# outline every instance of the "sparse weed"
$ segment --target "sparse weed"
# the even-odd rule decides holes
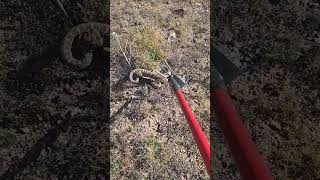
[[[164,39],[160,32],[161,31],[154,26],[150,25],[146,25],[141,27],[141,29],[135,32],[132,35],[133,40],[134,44],[134,48],[133,50],[135,51],[134,55],[135,57],[134,62],[137,67],[153,70],[157,69],[157,68],[162,61],[166,58],[166,54],[163,49]]]
[[[146,147],[148,150],[148,157],[146,158],[153,160],[153,159],[157,159],[157,156],[158,158],[162,150],[162,147],[160,143],[158,142],[157,141],[155,137],[151,136],[147,136],[143,141],[143,143]]]
[[[128,129],[130,132],[134,132],[138,130],[137,129],[133,124],[129,123],[128,124]]]
[[[169,28],[174,30],[177,34],[177,37],[181,39],[181,43],[183,44],[186,43],[187,39],[189,39],[189,36],[192,31],[192,26],[190,26],[190,22],[193,22],[187,17],[184,18],[177,21],[173,21],[170,23]]]
[[[116,171],[117,173],[119,169],[120,170],[122,163],[122,161],[118,159],[114,161],[111,161],[110,175],[111,174],[112,175],[116,174]]]
[[[161,107],[157,104],[155,104],[153,108],[155,112],[160,113]]]
[[[145,101],[141,103],[140,107],[139,112],[144,119],[146,119],[152,116],[153,113],[154,115],[155,110],[152,104],[146,101]]]

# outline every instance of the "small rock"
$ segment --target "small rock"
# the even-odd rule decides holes
[[[176,38],[176,34],[174,30],[170,30],[169,33],[169,37],[174,38]]]
[[[270,128],[278,130],[281,130],[281,126],[280,123],[277,122],[273,120],[271,120],[270,123]]]
[[[21,128],[22,131],[27,134],[31,131],[30,130],[28,127],[23,127],[25,128]]]
[[[186,180],[186,178],[185,177],[181,175],[180,178],[182,180]]]
[[[157,127],[156,132],[161,133],[163,132],[163,128],[161,127],[159,123],[157,123]]]
[[[153,6],[156,2],[156,0],[150,0],[150,2]]]
[[[168,41],[170,42],[174,40],[174,38],[175,40],[177,36],[175,31],[174,30],[170,30],[169,32]]]
[[[45,149],[44,148],[41,152],[41,156],[46,157],[47,153]]]
[[[41,116],[38,114],[36,115],[39,121],[42,121],[43,120]]]
[[[180,9],[173,10],[173,13],[179,16],[183,17],[185,12],[184,9],[180,8]]]
[[[71,111],[71,117],[73,117],[78,114],[81,114],[82,112],[82,110],[80,108],[76,107],[74,107]]]

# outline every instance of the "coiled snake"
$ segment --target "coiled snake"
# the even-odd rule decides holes
[[[74,27],[68,32],[63,40],[62,46],[61,49],[62,58],[69,64],[77,69],[83,69],[89,66],[91,63],[93,59],[93,55],[92,50],[88,50],[90,51],[85,53],[84,58],[78,59],[74,57],[72,51],[72,47],[74,40],[78,37],[84,37],[84,40],[94,46],[98,47],[102,47],[104,43],[103,42],[103,35],[105,35],[110,32],[108,30],[109,26],[107,24],[95,22],[86,22],[88,23],[83,23],[78,25]]]
[[[162,83],[166,82],[166,78],[155,72],[150,71],[145,69],[136,68],[131,71],[129,75],[129,80],[133,83],[139,83],[140,79],[139,77],[140,77],[151,80],[151,85],[156,88],[160,88],[162,84]],[[134,74],[135,76],[139,76],[136,78],[134,78]]]

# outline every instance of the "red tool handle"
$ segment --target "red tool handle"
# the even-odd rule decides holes
[[[183,94],[181,89],[177,89],[176,91],[175,89],[175,94],[184,113],[188,123],[191,130],[196,143],[201,155],[206,167],[207,171],[207,172],[210,176],[210,146],[207,140],[205,135],[196,119]]]
[[[249,134],[242,122],[230,98],[222,87],[219,87],[214,89],[211,95],[213,99],[213,107],[218,120],[225,138],[228,144],[234,159],[240,171],[241,179],[250,180],[256,179],[257,180],[271,180],[273,179],[268,169],[253,142],[252,142]]]

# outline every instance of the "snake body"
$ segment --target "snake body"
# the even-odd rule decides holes
[[[92,45],[99,47],[103,47],[103,35],[109,33],[108,30],[109,26],[107,24],[95,22],[86,22],[88,23],[83,23],[76,26],[71,29],[66,35],[63,41],[62,47],[61,48],[62,58],[69,64],[73,66],[78,69],[82,69],[87,67],[91,64],[93,57],[93,56],[92,52],[88,52],[84,55],[85,57],[81,59],[77,59],[73,57],[72,50],[72,45],[75,39],[76,38],[80,36],[85,35],[84,39]]]
[[[133,83],[139,83],[140,81],[140,77],[151,80],[151,85],[155,87],[156,88],[160,88],[162,83],[166,81],[166,78],[155,72],[154,72],[144,69],[137,68],[137,69],[132,70],[129,75],[129,80]],[[137,76],[137,78],[134,78],[134,76]]]

